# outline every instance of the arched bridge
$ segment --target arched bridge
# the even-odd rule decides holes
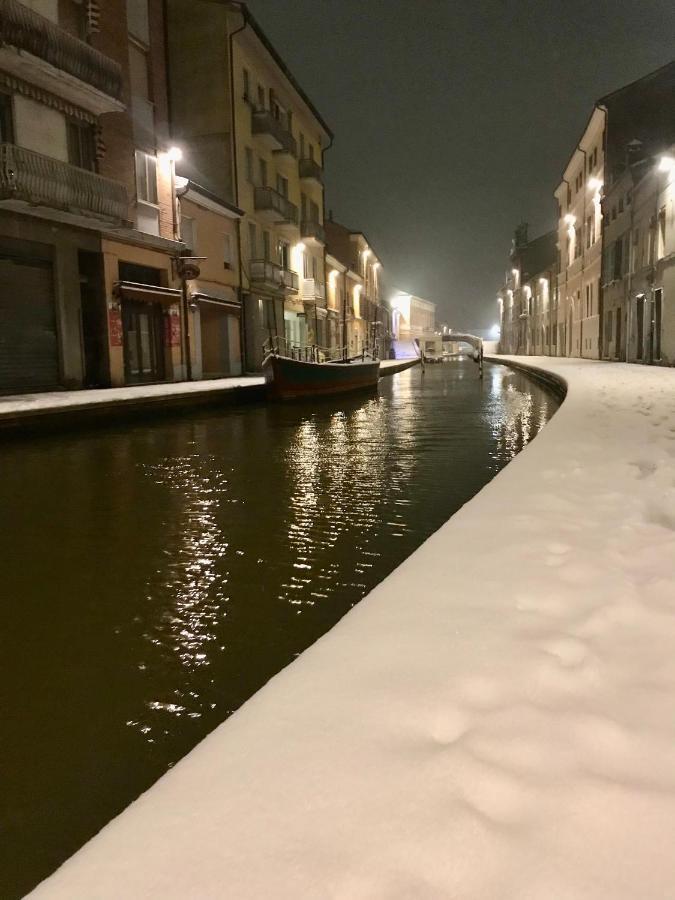
[[[477,336],[465,333],[452,332],[447,334],[442,334],[442,342],[460,342],[467,343],[473,347],[478,353],[482,353],[483,339]]]

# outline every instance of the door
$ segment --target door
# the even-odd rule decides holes
[[[643,359],[644,351],[644,297],[638,297],[636,301],[636,312],[637,340],[636,357],[639,361]]]
[[[53,389],[60,386],[59,362],[52,266],[49,261],[5,253],[0,248],[0,393],[27,392]]]
[[[161,304],[130,301],[123,301],[122,308],[124,343],[125,376],[127,384],[149,383],[164,380],[164,361],[163,318]]]
[[[106,305],[103,285],[102,258],[100,254],[80,251],[78,256],[80,279],[80,300],[82,327],[82,336],[84,352],[84,386],[90,388],[106,387],[110,385],[108,354]]]
[[[616,308],[616,331],[615,354],[615,358],[620,360],[623,359],[623,346],[622,323],[622,308]]]

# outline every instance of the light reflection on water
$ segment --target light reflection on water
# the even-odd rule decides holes
[[[410,371],[382,382],[377,396],[343,398],[314,405],[256,405],[131,427],[122,427],[0,448],[0,472],[13,472],[13,478],[0,480],[0,504],[15,527],[5,541],[2,568],[7,595],[14,598],[0,643],[8,721],[16,722],[13,751],[0,777],[8,823],[0,852],[0,896],[18,897],[68,855],[353,606],[532,439],[555,410],[558,403],[520,374],[489,364],[482,385],[473,362],[467,360]],[[89,789],[73,790],[72,770]],[[45,811],[57,809],[61,818],[56,828]]]

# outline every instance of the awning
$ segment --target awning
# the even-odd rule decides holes
[[[241,305],[237,300],[227,299],[202,292],[196,292],[190,295],[190,302],[210,303],[221,307],[232,315],[241,315]]]
[[[122,300],[134,300],[136,301],[171,304],[180,303],[182,294],[180,290],[176,289],[125,281],[115,282],[114,289],[115,294]]]

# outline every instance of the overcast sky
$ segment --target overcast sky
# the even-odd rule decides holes
[[[671,0],[589,0],[561,3],[557,0],[469,0],[249,0],[251,10],[337,136],[327,156],[327,205],[340,223],[365,232],[384,264],[389,283],[437,302],[439,320],[447,319],[453,328],[487,327],[496,320],[495,297],[517,222],[529,221],[531,237],[555,226],[553,191],[598,97],[670,61],[675,55],[675,3]]]

